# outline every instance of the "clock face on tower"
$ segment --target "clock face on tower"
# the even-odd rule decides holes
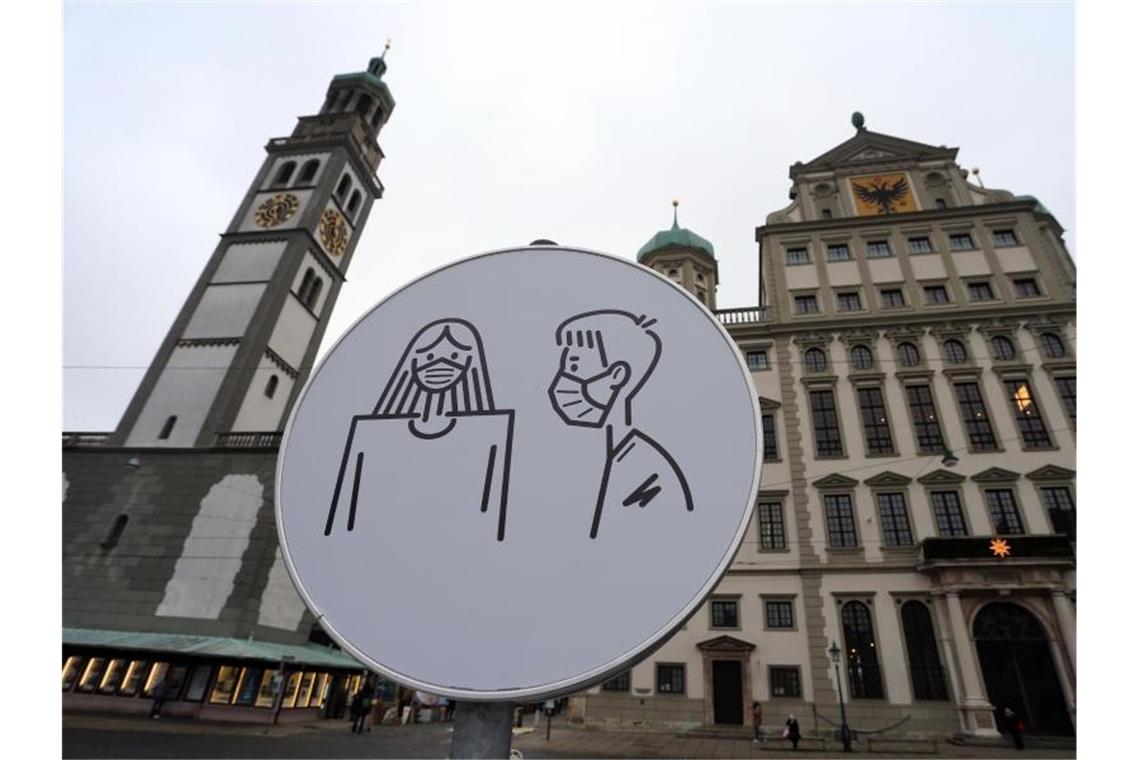
[[[257,225],[264,228],[272,228],[282,224],[295,214],[299,207],[299,199],[291,193],[278,193],[265,201],[255,210],[254,220]]]
[[[347,225],[341,214],[334,209],[329,208],[323,212],[318,228],[320,240],[330,255],[337,256],[343,253],[347,245],[348,237]]]

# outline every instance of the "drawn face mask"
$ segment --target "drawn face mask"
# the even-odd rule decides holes
[[[591,427],[601,427],[610,412],[622,383],[615,381],[613,368],[586,380],[561,371],[557,374],[549,390],[549,395],[555,411],[567,424]]]
[[[423,364],[417,365],[415,369],[415,379],[424,388],[430,391],[439,391],[447,389],[459,380],[466,367],[464,364],[445,357],[440,357]]]

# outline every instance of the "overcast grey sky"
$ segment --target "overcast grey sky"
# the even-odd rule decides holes
[[[361,70],[391,36],[387,81],[398,104],[379,141],[387,156],[378,173],[387,190],[372,212],[326,335],[325,349],[370,306],[412,278],[453,259],[542,237],[629,257],[671,218],[670,199],[680,198],[680,223],[714,243],[720,267],[720,307],[753,305],[757,297],[756,227],[787,202],[789,164],[821,154],[851,136],[850,113],[862,110],[870,130],[957,148],[962,166],[980,166],[986,186],[1035,195],[1057,215],[1075,256],[1073,8],[1070,4],[584,5],[561,6],[361,4],[66,4],[64,15],[64,427],[73,430],[112,430],[263,159],[267,139],[291,134],[296,117],[317,111],[332,75]]]

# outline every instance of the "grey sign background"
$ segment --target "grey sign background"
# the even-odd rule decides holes
[[[616,257],[558,246],[496,251],[463,260],[424,276],[392,294],[363,316],[330,350],[301,394],[286,429],[277,474],[277,522],[286,563],[302,597],[332,636],[349,651],[378,670],[412,687],[461,699],[536,699],[581,688],[623,668],[682,624],[718,580],[740,544],[760,479],[759,410],[751,378],[735,345],[716,319],[689,294],[646,268]],[[360,504],[355,530],[323,532],[353,416],[371,413],[411,337],[424,325],[441,318],[463,318],[479,329],[497,408],[514,410],[515,420],[505,540],[496,541],[492,515],[469,510],[447,514],[450,463],[442,460],[435,472],[399,468],[401,451],[371,452],[394,471],[389,504]],[[691,486],[694,510],[632,507],[605,512],[597,539],[588,536],[605,459],[604,431],[569,426],[553,411],[547,392],[561,359],[554,328],[570,316],[597,309],[619,309],[651,318],[663,344],[659,363],[633,401],[633,424],[670,452]]]

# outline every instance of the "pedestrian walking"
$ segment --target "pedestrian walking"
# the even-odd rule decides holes
[[[1003,716],[1007,732],[1011,735],[1014,745],[1017,750],[1023,750],[1024,746],[1021,734],[1025,728],[1025,724],[1009,706],[1006,706],[1003,711]]]
[[[762,727],[762,712],[760,703],[756,701],[752,701],[752,721],[754,729],[754,742],[764,742],[764,735]]]
[[[351,731],[354,733],[362,733],[364,726],[364,720],[367,713],[364,706],[365,702],[365,694],[364,689],[359,689],[352,698],[350,704],[350,715],[352,722]]]
[[[177,685],[177,683],[171,676],[167,676],[156,688],[154,692],[154,699],[151,710],[151,719],[157,719],[161,718],[161,711],[164,703],[171,694]]]
[[[793,744],[793,750],[797,750],[799,741],[801,737],[799,725],[797,720],[794,714],[790,714],[785,724],[783,732],[783,738],[788,739]]]

